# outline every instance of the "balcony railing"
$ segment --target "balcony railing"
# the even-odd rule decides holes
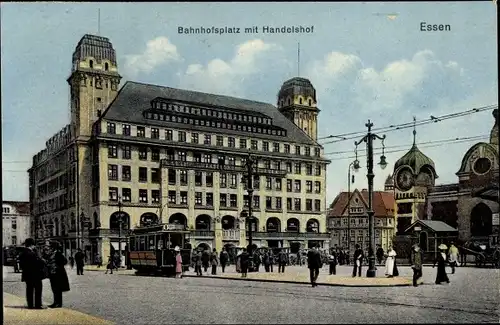
[[[204,162],[188,161],[171,160],[167,159],[161,159],[161,167],[165,167],[185,169],[212,170],[219,170],[229,172],[246,172],[246,166],[240,166],[225,164],[224,165],[220,164]],[[265,175],[272,176],[283,177],[287,174],[286,170],[277,169],[261,168],[255,168],[255,173],[265,176]]]
[[[215,232],[213,231],[199,230],[195,230],[191,232],[191,237],[196,238],[212,238],[215,236]]]
[[[223,230],[222,233],[223,239],[226,240],[239,240],[240,238],[240,231],[238,230]]]
[[[274,238],[297,239],[329,239],[331,234],[327,233],[320,233],[308,232],[304,233],[292,232],[252,232],[253,238],[258,238],[263,239],[270,238]],[[247,238],[248,236],[248,230],[247,232]]]

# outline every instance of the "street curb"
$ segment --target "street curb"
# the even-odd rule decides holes
[[[310,283],[288,280],[279,280],[261,279],[243,278],[223,277],[219,276],[215,277],[211,276],[205,276],[187,275],[183,275],[183,277],[198,278],[222,279],[225,280],[248,281],[259,282],[278,283],[299,284],[310,285]],[[403,287],[412,286],[412,283],[404,284],[380,285],[369,285],[357,284],[353,285],[343,284],[335,283],[337,284],[328,283],[324,283],[318,282],[317,285],[320,286],[343,287]]]

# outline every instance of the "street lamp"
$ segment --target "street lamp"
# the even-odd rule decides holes
[[[246,161],[247,175],[247,189],[249,206],[248,207],[248,215],[247,217],[249,221],[248,240],[249,243],[248,248],[248,252],[251,257],[252,255],[252,244],[253,237],[252,239],[253,213],[253,194],[254,190],[253,185],[253,179],[254,175],[253,166],[257,163],[255,159],[250,155],[249,155]]]
[[[383,149],[379,164],[382,170],[387,167],[386,157],[384,156],[385,150],[384,141],[386,137],[385,135],[379,136],[373,133],[372,132],[373,123],[369,120],[365,125],[368,129],[368,133],[360,140],[355,143],[356,149],[361,143],[365,142],[367,146],[367,153],[368,159],[367,164],[368,174],[367,172],[368,188],[368,210],[367,212],[369,220],[369,258],[368,256],[369,266],[367,272],[367,277],[375,277],[376,275],[374,248],[375,247],[374,224],[373,197],[373,181],[374,177],[373,168],[373,140],[377,139],[381,140]]]
[[[351,200],[351,183],[354,183],[354,176],[353,174],[351,179],[351,170],[354,170],[356,173],[359,169],[359,162],[357,158],[357,149],[356,151],[356,160],[355,160],[349,164],[348,173],[348,220],[347,239],[348,243],[347,244],[347,249],[350,250],[350,222],[351,222],[350,218],[351,210],[350,212]]]

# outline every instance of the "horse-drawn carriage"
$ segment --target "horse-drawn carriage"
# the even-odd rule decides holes
[[[483,245],[472,243],[470,243],[460,247],[466,260],[468,254],[474,256],[474,260],[476,267],[485,267],[489,266],[497,268],[500,268],[500,246],[496,245],[496,246]]]

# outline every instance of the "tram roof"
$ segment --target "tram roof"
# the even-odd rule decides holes
[[[131,230],[131,234],[134,235],[152,233],[160,232],[173,233],[189,233],[189,232],[184,225],[174,224],[165,223],[163,224],[154,225],[150,226],[138,227]]]

